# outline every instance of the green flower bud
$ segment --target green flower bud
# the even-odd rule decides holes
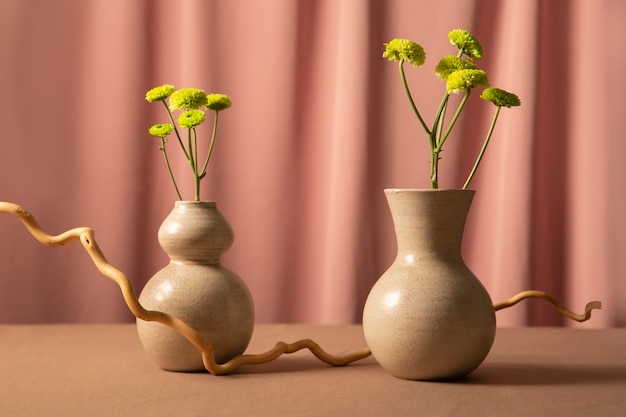
[[[189,129],[194,128],[201,124],[205,119],[206,115],[204,111],[196,109],[190,109],[181,114],[178,119],[178,122],[181,127]]]
[[[153,88],[147,92],[145,98],[147,102],[161,101],[166,99],[175,91],[175,87],[169,84],[166,84]]]
[[[455,29],[448,34],[451,44],[455,46],[460,50],[470,59],[478,59],[482,58],[482,54],[483,52],[481,44],[478,41],[469,31],[462,29]]]
[[[473,63],[462,59],[455,56],[450,55],[443,57],[437,66],[436,65],[435,71],[436,75],[442,80],[446,81],[450,74],[456,71],[463,69],[478,69]]]
[[[446,88],[448,93],[454,93],[456,94],[462,91],[467,91],[473,88],[483,86],[487,86],[488,84],[487,74],[483,70],[473,69],[463,69],[452,72],[449,76],[448,75]]]
[[[484,90],[480,97],[485,100],[493,103],[497,106],[502,107],[513,107],[520,106],[521,102],[518,96],[514,94],[501,89],[492,87]]]
[[[195,88],[183,88],[172,93],[169,102],[170,110],[186,110],[197,109],[207,104],[207,98],[206,94],[203,90]]]
[[[162,138],[166,137],[172,133],[173,129],[173,125],[169,124],[155,124],[149,128],[149,134],[153,136]]]
[[[230,99],[227,95],[221,94],[208,94],[207,97],[207,103],[206,107],[211,110],[219,111],[227,109],[231,107],[232,103]]]
[[[415,68],[423,65],[425,61],[425,53],[422,47],[418,44],[412,41],[405,39],[394,39],[384,45],[386,48],[383,54],[383,58],[388,58],[389,61],[394,61],[398,62],[403,61],[411,63]]]

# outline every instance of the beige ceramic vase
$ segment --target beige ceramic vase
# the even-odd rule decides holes
[[[395,227],[398,250],[396,260],[374,285],[366,301],[363,316],[363,324],[365,337],[375,359],[394,376],[405,379],[420,380],[437,380],[461,378],[471,372],[482,363],[491,348],[495,335],[495,312],[490,297],[484,287],[466,265],[461,254],[461,243],[466,218],[474,194],[474,190],[412,190],[390,189],[385,191]]]
[[[162,311],[179,318],[200,332],[213,346],[218,364],[222,363],[244,352],[251,338],[254,326],[254,311],[252,298],[246,285],[236,274],[223,266],[220,261],[222,254],[232,245],[234,237],[232,229],[213,202],[176,201],[174,208],[161,225],[158,234],[159,243],[170,258],[170,263],[151,278],[140,294],[139,301],[146,309]],[[144,348],[162,369],[174,371],[199,371],[204,369],[201,352],[177,332],[160,323],[137,320],[137,325],[139,337]]]

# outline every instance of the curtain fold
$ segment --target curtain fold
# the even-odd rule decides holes
[[[626,221],[625,144],[621,118],[626,60],[620,50],[625,33],[626,3],[612,0],[531,1],[305,0],[183,0],[175,2],[162,0],[0,0],[0,76],[4,83],[0,112],[3,128],[0,145],[0,201],[16,202],[31,211],[49,233],[57,233],[78,226],[91,226],[109,261],[130,276],[138,291],[168,260],[158,245],[156,232],[176,198],[155,139],[146,134],[149,125],[166,120],[161,106],[143,100],[147,89],[166,83],[230,95],[234,106],[220,114],[216,147],[202,186],[202,198],[215,201],[235,230],[235,243],[223,258],[224,264],[242,277],[252,291],[258,322],[300,322],[332,324],[358,322],[369,290],[395,257],[395,237],[383,190],[387,188],[428,188],[429,157],[425,138],[403,94],[396,63],[382,59],[383,44],[396,37],[414,39],[426,49],[426,64],[421,68],[406,67],[408,81],[426,120],[432,117],[445,87],[433,74],[438,59],[453,52],[446,34],[457,27],[471,30],[483,44],[485,57],[476,64],[488,72],[491,84],[520,95],[522,107],[503,110],[487,153],[472,186],[477,192],[468,221],[463,249],[466,261],[497,303],[524,289],[546,290],[577,311],[594,298],[605,304],[584,327],[625,326]],[[0,322],[112,322],[132,320],[114,283],[102,278],[78,245],[52,249],[38,245],[15,219],[0,215]],[[459,187],[470,170],[495,108],[472,94],[468,108],[444,150],[441,166],[441,187]],[[530,301],[497,313],[499,326],[571,325],[541,301]],[[167,143],[173,171],[186,198],[193,198],[190,170],[173,140]]]

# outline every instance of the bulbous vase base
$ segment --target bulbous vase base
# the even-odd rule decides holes
[[[189,265],[170,264],[152,277],[140,294],[139,301],[146,309],[162,311],[180,319],[200,332],[205,340],[209,341],[214,348],[215,358],[218,363],[223,363],[244,352],[252,336],[254,325],[254,315],[252,298],[246,286],[236,274],[221,266]],[[201,352],[180,334],[160,323],[137,320],[137,328],[140,340],[144,348],[161,369],[172,371],[192,372],[205,370]]]

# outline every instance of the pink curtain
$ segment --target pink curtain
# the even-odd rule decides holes
[[[358,323],[367,293],[395,256],[395,238],[383,188],[428,187],[427,143],[403,95],[396,64],[382,59],[383,44],[395,37],[414,39],[426,49],[426,66],[406,69],[418,104],[428,118],[441,98],[444,84],[434,77],[434,67],[441,56],[454,52],[446,36],[454,28],[470,29],[484,45],[485,57],[477,63],[488,72],[491,84],[519,94],[523,107],[503,110],[486,158],[471,187],[478,190],[468,222],[464,246],[465,259],[497,303],[524,289],[544,289],[578,312],[589,300],[601,299],[605,307],[583,326],[602,327],[626,325],[626,144],[623,123],[626,63],[624,52],[626,2],[611,0],[418,1],[414,0],[179,0],[0,0],[0,78],[2,82],[0,154],[0,200],[22,204],[50,234],[81,226],[91,226],[109,261],[130,276],[138,290],[167,260],[156,239],[156,231],[176,200],[156,140],[146,134],[149,125],[164,120],[161,107],[144,101],[145,90],[164,83],[229,94],[234,106],[221,114],[217,144],[202,191],[204,199],[215,200],[235,230],[235,243],[222,261],[246,281],[253,294],[258,322]],[[115,284],[100,275],[78,243],[53,249],[36,243],[16,219],[0,215],[0,322],[108,322],[132,320]],[[447,142],[442,163],[441,187],[460,187],[478,150],[494,108],[475,96],[454,137]],[[529,301],[497,314],[499,325],[570,325],[542,301]],[[183,183],[183,193],[191,199],[191,178],[182,157],[172,153],[174,171]]]

